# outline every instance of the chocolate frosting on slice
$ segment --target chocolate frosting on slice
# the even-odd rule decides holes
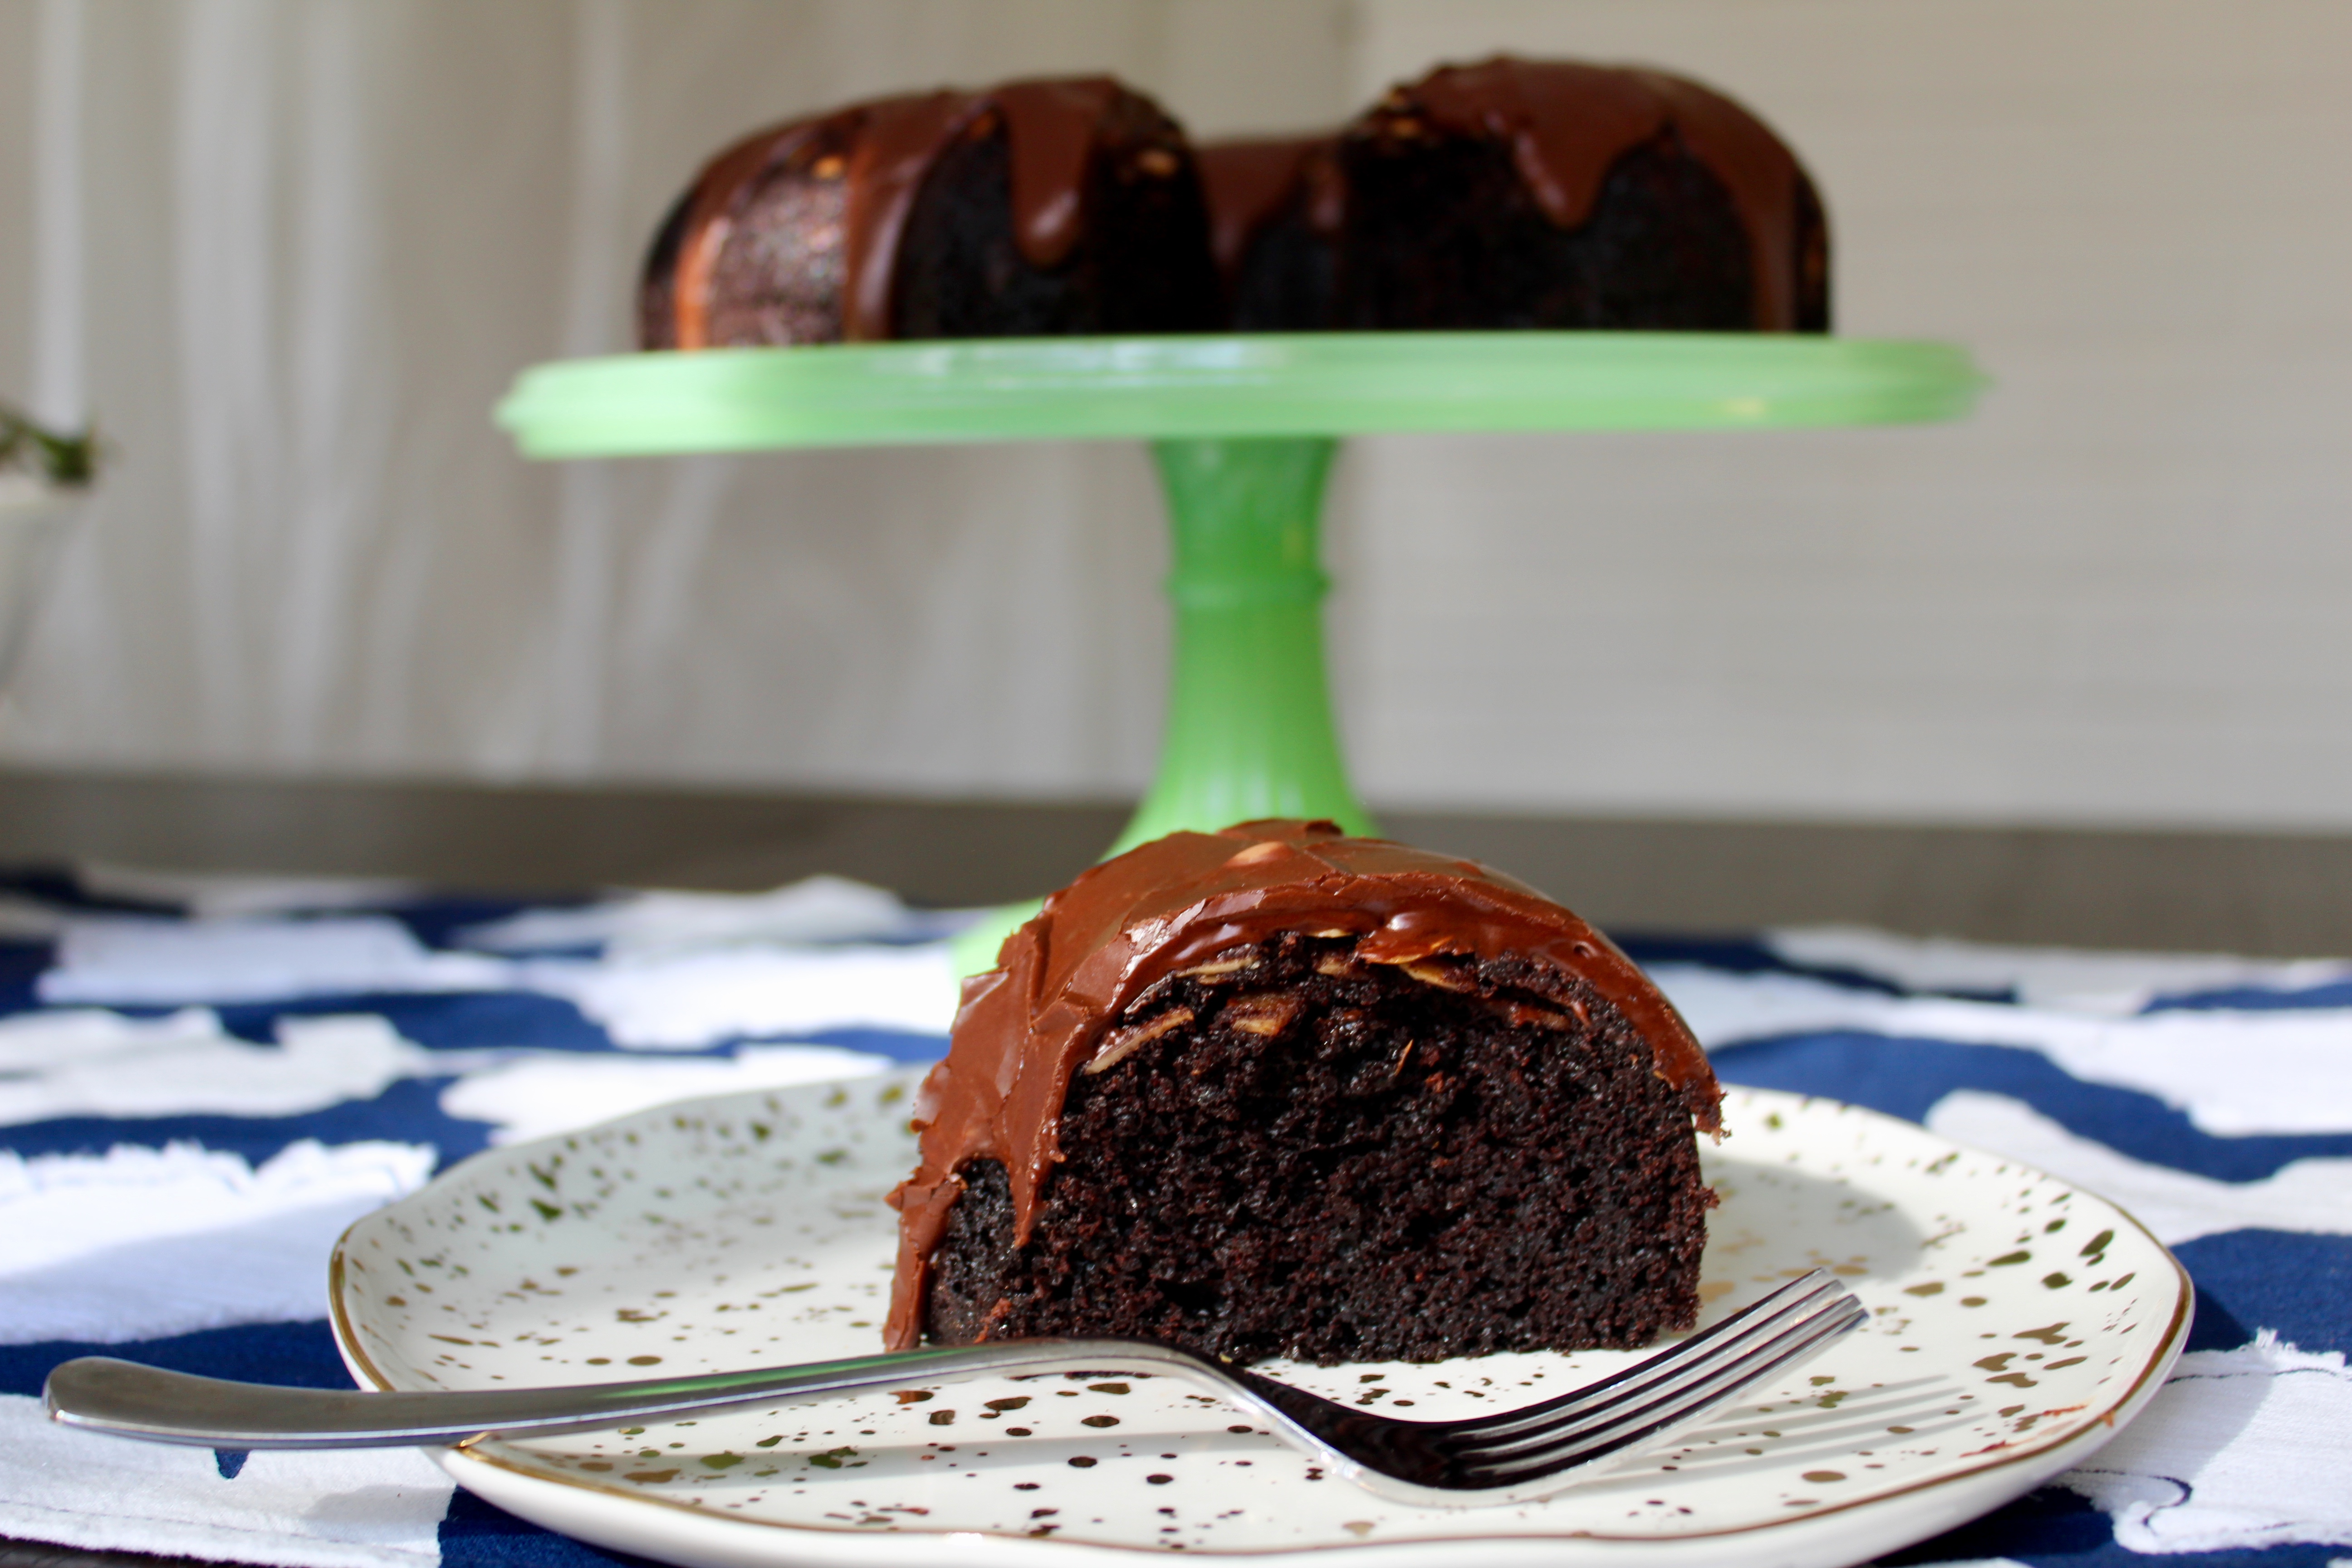
[[[1263,821],[1209,834],[1178,832],[1086,871],[1004,942],[997,970],[966,980],[948,1058],[929,1075],[914,1110],[922,1152],[919,1169],[890,1195],[901,1214],[901,1245],[885,1340],[895,1351],[919,1342],[928,1262],[962,1188],[960,1169],[975,1159],[1001,1162],[1013,1189],[1016,1245],[1027,1241],[1058,1147],[1059,1115],[1072,1077],[1112,1023],[1154,982],[1229,949],[1291,931],[1356,937],[1355,956],[1369,963],[1408,963],[1442,954],[1492,958],[1518,953],[1593,986],[1652,1047],[1658,1076],[1683,1095],[1700,1128],[1717,1131],[1720,1091],[1696,1040],[1665,997],[1604,935],[1528,887],[1480,866],[1377,838],[1348,838],[1330,822]]]

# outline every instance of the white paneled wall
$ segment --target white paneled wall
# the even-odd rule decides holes
[[[1128,793],[1150,770],[1163,660],[1157,506],[1140,452],[1123,447],[824,454],[540,468],[515,459],[486,416],[513,372],[539,358],[623,347],[635,258],[663,206],[705,153],[751,126],[850,96],[1032,71],[1111,68],[1210,134],[1327,122],[1426,63],[1504,47],[1666,63],[1734,90],[1788,132],[1830,196],[1842,331],[1962,339],[2000,381],[1973,422],[1924,430],[1594,437],[1385,438],[1345,458],[1332,518],[1335,662],[1361,784],[1375,801],[1559,810],[2352,827],[2352,10],[2337,0],[0,0],[0,395],[96,410],[119,458],[0,718],[0,760],[37,764],[728,783],[1036,795]]]
[[[1496,46],[1666,60],[1730,87],[1770,115],[1807,157],[1832,207],[1841,331],[1966,341],[2000,382],[1971,423],[1925,430],[1385,444],[1369,458],[1361,610],[1351,648],[1368,699],[1355,709],[1365,770],[1390,792],[1435,797],[1438,758],[1489,755],[1481,798],[1680,811],[2104,822],[2352,825],[2352,207],[2341,150],[2352,146],[2352,8],[2325,3],[2259,5],[1693,0],[1556,3],[1369,6],[1360,41],[1373,77]],[[1386,634],[1409,584],[1437,646],[1484,645],[1522,693],[1555,692],[1574,724],[1503,726],[1465,657],[1437,662]]]

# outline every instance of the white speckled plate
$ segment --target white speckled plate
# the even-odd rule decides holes
[[[2161,1246],[2115,1206],[2027,1168],[1952,1146],[1916,1126],[1833,1102],[1733,1089],[1724,1109],[1732,1136],[1705,1160],[1718,1194],[1701,1289],[1711,1319],[1814,1264],[1845,1275],[1874,1316],[1864,1330],[1682,1440],[1538,1505],[1444,1510],[1391,1505],[1319,1470],[1229,1409],[1163,1378],[977,1383],[436,1455],[459,1483],[518,1514],[599,1543],[697,1568],[1075,1563],[1166,1550],[1243,1558],[1324,1551],[1438,1568],[1463,1563],[1833,1564],[1862,1562],[1966,1521],[2079,1461],[2146,1403],[2179,1351],[2192,1301],[2186,1277]],[[882,1195],[912,1163],[905,1076],[684,1102],[583,1132],[482,1154],[351,1229],[331,1261],[334,1330],[362,1384],[390,1390],[558,1384],[820,1359],[877,1350],[896,1233]],[[1622,1363],[1623,1352],[1269,1371],[1327,1393],[1428,1418],[1538,1398]]]

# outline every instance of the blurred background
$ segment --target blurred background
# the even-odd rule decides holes
[[[1972,420],[1951,426],[1797,433],[1366,438],[1344,450],[1328,523],[1334,682],[1360,792],[1398,832],[1496,860],[1604,921],[1693,929],[1820,920],[2074,944],[2352,952],[2352,10],[2336,0],[0,0],[0,394],[61,425],[96,417],[111,454],[0,709],[0,858],[380,875],[536,887],[628,880],[744,887],[833,868],[952,903],[1033,892],[1087,863],[1150,775],[1166,670],[1161,513],[1142,449],[1127,442],[534,466],[518,458],[488,414],[518,370],[544,358],[625,349],[635,267],[660,214],[709,153],[759,125],[861,95],[1045,72],[1111,71],[1146,89],[1202,137],[1333,125],[1400,78],[1502,49],[1664,65],[1740,97],[1798,148],[1830,204],[1839,331],[1962,342],[1999,383]]]

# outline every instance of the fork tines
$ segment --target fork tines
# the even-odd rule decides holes
[[[1454,1473],[1450,1484],[1480,1489],[1525,1483],[1597,1461],[1675,1426],[1682,1425],[1772,1372],[1858,1325],[1868,1313],[1827,1270],[1816,1269],[1723,1321],[1627,1371],[1540,1405],[1460,1424],[1442,1440]]]

